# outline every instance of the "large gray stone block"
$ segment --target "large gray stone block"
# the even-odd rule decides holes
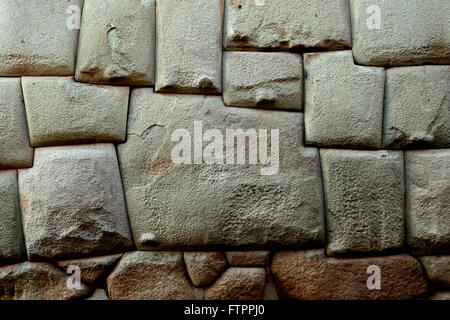
[[[155,18],[155,0],[142,1],[132,0],[85,0],[80,35],[76,69],[76,81],[104,84],[114,84],[140,86],[154,85],[154,67],[156,35],[155,30],[156,25]]]
[[[450,159],[450,149],[437,150],[411,151],[406,153],[406,211],[407,233],[407,244],[414,251],[420,254],[432,254],[442,252],[450,253]]]
[[[386,87],[383,132],[383,147],[397,149],[419,147],[450,147],[450,66],[414,66],[414,67],[389,68],[386,73]]]
[[[4,171],[0,171],[0,264],[15,262],[22,259],[26,260],[26,255],[22,230],[21,216],[17,184],[17,174],[16,170],[8,170]]]
[[[355,60],[358,64],[378,66],[394,66],[417,65],[429,63],[438,64],[450,64],[450,1],[436,0],[350,0],[353,50]]]
[[[296,110],[300,111],[304,108],[302,104],[303,82],[302,57],[297,54],[264,52],[224,52],[223,82],[223,98],[226,105],[237,107],[253,107]]]
[[[129,87],[92,85],[75,82],[72,77],[23,77],[22,81],[31,145],[36,147],[101,142],[121,142],[125,140],[129,92]]]
[[[383,100],[384,94],[385,70],[380,68],[358,66],[354,64],[351,51],[341,51],[337,52],[317,53],[308,53],[304,55],[305,75],[305,140],[307,145],[326,147],[371,148],[380,148],[382,135]]]
[[[404,189],[403,156],[402,152],[390,151],[365,151],[321,149],[320,153],[326,203],[326,212],[328,235],[327,254],[334,256],[341,255],[379,253],[403,248],[404,242]]]
[[[137,247],[141,250],[157,248],[188,248],[204,246],[272,246],[276,245],[299,246],[323,245],[324,236],[322,191],[318,153],[316,149],[302,147],[302,113],[280,112],[226,107],[220,96],[168,95],[155,93],[150,89],[135,89],[132,93],[128,126],[127,143],[118,145],[118,151],[131,225]],[[260,130],[267,135],[267,140],[260,134],[260,161],[268,149],[264,142],[268,141],[273,157],[271,162],[258,161],[250,163],[250,155],[243,165],[237,164],[236,157],[230,161],[220,161],[220,154],[226,160],[225,149],[234,157],[237,152],[234,145],[242,146],[246,131],[237,134],[242,138],[236,139],[230,130],[235,129],[250,130],[247,134],[254,137]],[[180,151],[180,133],[197,141],[194,152],[180,164],[174,164],[171,155]],[[211,142],[201,142],[202,134],[214,134],[208,141],[220,141],[226,147],[227,129],[230,142],[230,148],[218,147],[217,157],[210,158]],[[276,140],[276,130],[269,137],[270,129],[279,129],[279,144]],[[277,166],[276,147],[279,146],[279,163]],[[203,127],[194,135],[194,125]],[[185,154],[192,148],[190,141]]]
[[[158,0],[157,5],[157,13],[156,17],[157,27],[156,66],[157,64],[155,90],[162,92],[198,93],[216,93],[221,92],[221,67],[222,63],[221,36],[223,13],[223,0],[194,0],[190,1],[180,0]]]
[[[349,8],[346,0],[322,0],[318,1],[302,0],[225,0],[224,43],[224,47],[228,49],[273,48],[286,50],[293,48],[319,48],[337,50],[351,47],[351,33]]]
[[[106,255],[125,251],[133,248],[129,225],[127,217],[124,197],[114,145],[110,144],[97,144],[93,145],[70,146],[41,148],[36,149],[34,168],[19,170],[19,189],[26,246],[29,259],[33,261],[41,259],[62,259]]]
[[[0,76],[17,76],[70,75],[74,74],[79,29],[67,27],[76,19],[72,19],[73,12],[69,10],[71,6],[75,6],[80,10],[83,0],[52,1],[4,0],[2,0],[0,6],[0,60]]]
[[[33,150],[30,145],[24,105],[20,82],[20,78],[0,78],[0,169],[6,169],[30,167],[33,161]]]

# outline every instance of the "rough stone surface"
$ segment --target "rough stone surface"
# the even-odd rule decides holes
[[[417,297],[426,292],[427,286],[420,263],[412,257],[405,254],[392,256],[348,259],[327,258],[321,250],[310,250],[308,251],[300,251],[280,252],[276,253],[272,262],[271,269],[280,297],[285,299],[312,300],[367,300],[371,299],[390,300],[411,299]],[[377,265],[380,269],[380,283],[381,289],[375,289],[369,290],[367,286],[368,278],[375,273],[367,272],[368,266]]]
[[[76,76],[77,81],[104,84],[115,84],[139,86],[148,86],[154,84],[155,34],[155,0],[142,1],[130,0],[85,0],[84,3],[82,23],[80,33],[79,47],[77,59]]]
[[[19,174],[19,189],[26,245],[29,258],[33,261],[40,259],[61,259],[105,255],[119,252],[132,248],[132,243],[119,170],[115,150],[113,144],[98,144],[92,145],[40,148],[36,149],[34,167],[29,169],[20,169]]]
[[[212,286],[205,291],[205,300],[260,300],[263,296],[265,280],[266,276],[264,268],[239,268],[233,267],[226,270]]]
[[[78,38],[78,30],[66,27],[71,16],[66,12],[70,6],[81,7],[82,0],[54,1],[30,1],[2,0],[0,6],[0,49],[0,76],[12,76],[73,75],[74,72]]]
[[[424,267],[429,279],[433,282],[443,287],[450,288],[450,256],[423,256],[418,258]]]
[[[431,254],[439,252],[446,252],[450,254],[450,149],[437,150],[411,151],[406,153],[406,211],[407,233],[407,242],[408,246],[418,253],[427,254]]]
[[[389,68],[386,73],[386,88],[383,133],[383,147],[393,149],[420,147],[450,147],[450,66],[418,66],[414,67]]]
[[[108,296],[107,295],[106,291],[103,289],[96,289],[92,295],[92,296],[86,299],[87,300],[110,300]]]
[[[404,190],[403,159],[403,152],[389,151],[364,151],[321,149],[320,153],[324,186],[328,234],[327,255],[339,255],[357,253],[366,254],[403,248],[404,243]]]
[[[273,0],[225,0],[224,45],[227,49],[271,48],[288,49],[299,47],[310,48],[321,48],[335,50],[351,47],[350,19],[348,6],[346,0],[324,0],[320,1],[298,0],[285,0],[281,1]]]
[[[151,248],[173,248],[207,246],[237,246],[252,245],[256,247],[282,245],[323,246],[324,235],[322,190],[317,149],[302,147],[302,113],[280,112],[225,107],[219,96],[164,95],[153,93],[151,89],[135,89],[132,94],[129,119],[127,143],[118,145],[118,151],[131,225],[136,245],[140,250]],[[249,164],[214,164],[210,157],[205,158],[201,165],[175,164],[170,155],[180,143],[171,141],[171,136],[176,129],[184,128],[193,136],[194,121],[202,121],[203,132],[215,128],[225,137],[227,129],[273,129],[279,129],[279,164],[277,173],[275,160],[271,165]],[[275,142],[268,134],[268,143]],[[232,146],[227,152],[237,152]],[[264,142],[259,151],[265,152]],[[217,141],[223,139],[218,135]]]
[[[107,280],[107,288],[109,297],[113,300],[121,299],[126,300],[194,300],[194,291],[185,274],[181,252],[147,252],[137,251],[124,255],[116,268]]]
[[[33,161],[33,150],[30,145],[26,120],[25,111],[21,89],[20,78],[0,78],[0,169],[6,169],[30,167]]]
[[[430,297],[430,300],[449,300],[450,302],[450,291],[440,291],[438,292],[437,292]]]
[[[117,261],[121,258],[122,254],[113,255],[101,257],[88,258],[73,260],[65,260],[57,262],[58,266],[66,272],[70,266],[76,266],[80,268],[81,275],[81,279],[84,283],[88,284],[92,284],[103,278],[111,269]]]
[[[100,86],[78,83],[71,77],[26,77],[22,79],[31,145],[35,147],[100,142],[121,142],[125,140],[129,92],[129,87]]]
[[[448,18],[450,14],[450,1],[432,0],[427,1],[419,0],[350,0],[353,40],[353,53],[357,64],[381,66],[394,66],[415,65],[429,63],[450,64],[450,23]],[[378,14],[372,10],[368,11],[374,5],[379,7],[380,21],[379,29],[373,29],[373,23]]]
[[[24,263],[0,268],[0,300],[69,300],[83,297],[89,294],[89,289],[81,282],[81,289],[76,288],[68,289],[67,282],[69,275],[65,274],[52,265],[47,263],[36,263],[26,262]]]
[[[264,266],[268,264],[270,252],[262,250],[260,251],[227,251],[226,256],[228,261],[231,266]]]
[[[303,109],[302,100],[303,82],[302,59],[300,55],[288,53],[256,52],[224,52],[223,98],[226,105],[237,107],[253,107],[296,110],[300,111]]]
[[[304,55],[305,73],[305,140],[307,145],[313,145],[323,147],[375,148],[380,148],[382,135],[383,100],[384,94],[385,70],[380,68],[358,66],[354,64],[351,51],[339,51],[341,52],[317,53],[308,53]]]
[[[279,300],[275,285],[271,282],[267,282],[264,289],[263,300]]]
[[[156,79],[155,89],[159,92],[204,93],[216,93],[221,92],[221,67],[222,63],[221,36],[223,13],[223,0],[194,0],[190,1],[180,0],[157,0],[157,20]]]
[[[26,259],[26,255],[22,230],[21,216],[17,185],[17,174],[16,170],[8,170],[4,171],[0,171],[0,264]]]
[[[227,266],[227,262],[222,252],[184,252],[184,259],[186,266],[187,271],[192,282],[195,286],[200,287],[207,285],[213,281],[225,270]]]

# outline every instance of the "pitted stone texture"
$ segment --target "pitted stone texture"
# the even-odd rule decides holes
[[[184,252],[184,259],[186,266],[187,271],[192,282],[195,286],[200,287],[204,286],[210,283],[216,279],[227,267],[227,263],[223,253],[219,252]]]
[[[434,283],[439,285],[443,287],[450,288],[450,256],[449,255],[445,256],[423,256],[418,258],[422,263],[425,269],[429,279]]]
[[[358,253],[364,254],[385,252],[402,248],[404,244],[404,189],[403,156],[402,152],[390,151],[364,151],[321,149],[320,153],[326,201],[326,213],[328,232],[327,254],[333,256]]]
[[[386,88],[383,133],[383,148],[396,149],[428,146],[429,147],[450,147],[450,66],[418,66],[414,67],[389,68],[386,73]]]
[[[246,246],[263,247],[280,245],[293,246],[321,246],[324,241],[323,204],[318,153],[316,149],[302,147],[302,114],[294,112],[281,112],[225,107],[220,96],[167,95],[154,93],[151,89],[135,89],[132,94],[128,127],[127,143],[118,145],[118,151],[131,225],[137,247],[141,250],[159,248],[195,248],[207,246]],[[193,135],[194,121],[202,121],[203,133],[210,129],[217,129],[225,138],[227,129],[255,129],[256,133],[261,129],[279,129],[279,165],[277,170],[276,160],[270,164],[223,164],[213,164],[210,158],[204,158],[202,164],[174,164],[170,155],[181,143],[177,136],[172,143],[171,137],[175,130],[184,128],[196,141],[200,134]],[[268,144],[276,145],[276,141],[268,135]],[[263,144],[259,151],[263,154],[268,148]],[[236,151],[232,146],[228,151],[235,155]],[[210,143],[204,142],[205,151]],[[260,142],[266,139],[261,134]],[[217,132],[219,142],[222,137]]]
[[[266,275],[264,268],[239,268],[233,267],[226,270],[212,286],[205,291],[205,300],[261,300],[263,296]]]
[[[339,51],[341,52],[317,53],[304,54],[305,74],[305,144],[323,147],[372,148],[380,148],[382,135],[383,100],[384,94],[385,72],[383,68],[365,67],[354,65],[351,51]]]
[[[62,259],[104,255],[125,251],[133,247],[126,211],[119,169],[113,144],[98,144],[93,145],[40,148],[36,149],[34,167],[29,169],[23,169],[19,171],[19,189],[26,246],[29,258],[33,261],[40,259]]]
[[[266,266],[269,260],[270,251],[227,251],[226,256],[228,261],[231,266]]]
[[[180,0],[157,0],[157,27],[156,66],[157,64],[155,89],[159,92],[202,93],[216,93],[221,92],[221,67],[222,63],[221,36],[223,13],[223,0],[194,0],[190,1]]]
[[[0,169],[7,169],[28,167],[32,166],[33,158],[33,150],[30,145],[26,120],[25,111],[21,89],[20,78],[0,78]]]
[[[142,1],[132,0],[85,0],[84,3],[82,23],[81,27],[76,69],[76,81],[104,84],[114,84],[140,86],[154,85],[155,33],[155,0]]]
[[[31,145],[35,147],[100,142],[121,142],[125,140],[129,92],[129,87],[101,86],[78,83],[71,77],[23,77],[22,81]]]
[[[310,300],[393,300],[412,299],[426,292],[427,288],[427,283],[424,277],[420,263],[412,257],[406,254],[390,256],[346,259],[338,258],[327,258],[322,250],[310,250],[306,251],[288,251],[276,253],[271,266],[271,270],[280,298],[289,299]],[[374,265],[380,267],[381,281],[381,289],[368,289],[369,278],[374,272],[367,272],[368,267]]]
[[[441,64],[450,64],[450,2],[438,0],[394,0],[351,0],[351,20],[353,39],[353,52],[355,60],[358,64],[380,66],[394,66],[417,65],[428,63]],[[380,14],[380,24],[378,29],[374,29],[376,26],[377,10]]]
[[[285,0],[281,1],[275,0],[225,0],[224,45],[227,49],[274,48],[278,49],[305,48],[319,48],[337,50],[351,47],[351,33],[349,9],[346,0],[324,0],[320,1],[298,0]]]
[[[22,259],[26,261],[26,255],[22,230],[21,216],[18,193],[17,182],[17,174],[16,170],[9,170],[5,171],[0,171],[0,264],[4,264],[17,261]]]
[[[406,153],[406,210],[407,232],[407,242],[408,246],[418,253],[425,254],[432,254],[442,252],[450,253],[450,149],[436,150],[412,151]]]
[[[302,68],[302,59],[300,55],[287,53],[257,52],[224,52],[224,71],[223,98],[226,105],[237,107],[256,107],[278,109],[302,110],[303,73]]]
[[[0,76],[15,76],[70,75],[74,74],[78,37],[78,29],[68,29],[68,23],[73,21],[75,16],[67,11],[72,5],[81,8],[82,0],[50,1],[2,0],[0,6],[0,50]]]
[[[88,258],[73,260],[65,260],[57,262],[58,266],[65,271],[67,271],[69,267],[73,267],[75,266],[79,268],[81,273],[81,279],[84,283],[88,284],[92,284],[98,281],[104,277],[111,269],[114,265],[122,256],[122,254],[117,254],[115,255],[106,256],[100,257]]]
[[[109,297],[114,300],[194,300],[194,292],[193,288],[186,277],[184,270],[181,252],[160,252],[156,251],[148,252],[137,251],[124,255],[116,268],[107,279],[107,289]]]
[[[81,288],[68,288],[67,283],[69,275],[65,274],[52,265],[47,263],[36,263],[27,262],[0,268],[0,300],[68,300],[82,298],[89,294],[89,289],[81,282]]]

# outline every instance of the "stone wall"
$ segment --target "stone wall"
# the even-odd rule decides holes
[[[0,299],[415,299],[419,298],[450,299],[450,2],[438,0],[63,0],[0,0]]]

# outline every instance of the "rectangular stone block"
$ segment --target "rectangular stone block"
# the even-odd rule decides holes
[[[81,11],[82,0],[52,1],[6,0],[2,0],[0,6],[0,63],[0,76],[32,76],[55,75],[61,76],[74,74],[78,37],[78,30],[76,26],[77,17]]]
[[[352,150],[320,149],[325,198],[328,235],[327,254],[333,256],[343,255],[384,253],[403,248],[404,242],[404,189],[403,156],[402,152],[390,151],[360,151]]]
[[[26,260],[26,255],[22,230],[21,216],[17,184],[17,174],[16,170],[2,170],[0,173],[0,264],[12,263],[21,260]]]
[[[300,55],[288,53],[256,52],[224,52],[223,82],[223,98],[226,105],[236,107],[253,107],[277,109],[284,109],[302,111],[303,71],[302,59]]]
[[[180,0],[158,0],[157,4],[156,19],[157,23],[156,72],[156,79],[155,90],[159,92],[202,93],[216,93],[221,92],[221,76],[222,54],[221,46],[222,36],[223,0],[194,0],[190,1]]]
[[[324,236],[322,187],[320,176],[320,167],[317,149],[302,147],[302,114],[294,112],[277,112],[244,108],[231,108],[224,106],[221,96],[173,95],[156,94],[150,89],[135,89],[132,93],[126,143],[117,146],[133,235],[139,250],[159,248],[236,247],[250,245],[267,248],[278,245],[295,246],[323,246]],[[271,159],[266,159],[267,151]]]
[[[294,48],[318,48],[332,50],[338,50],[351,47],[351,33],[349,7],[346,0],[322,0],[318,1],[302,0],[225,0],[224,45],[225,49],[271,49],[286,50]]]
[[[350,0],[353,50],[355,60],[358,64],[378,66],[399,66],[429,64],[450,64],[450,2],[438,0]]]
[[[414,67],[389,68],[386,73],[386,87],[383,129],[383,147],[391,149],[430,147],[443,148],[450,147],[450,66],[414,66]]]
[[[345,259],[341,258],[328,258],[322,250],[310,250],[306,251],[287,251],[277,252],[273,258],[271,268],[273,278],[282,299],[311,300],[405,300],[418,298],[427,291],[428,285],[420,264],[415,258],[406,254],[393,255],[381,257],[366,257]]]
[[[23,77],[22,81],[31,145],[35,147],[100,142],[121,142],[125,140],[129,93],[129,87],[93,85],[78,83],[71,77]]]
[[[36,149],[34,167],[19,170],[19,191],[26,246],[29,259],[35,261],[54,259],[63,259],[105,255],[127,251],[133,248],[133,243],[130,232],[120,174],[114,144],[95,144],[89,145],[52,147]]]
[[[437,150],[409,151],[406,154],[406,202],[407,244],[413,251],[419,254],[450,253],[450,149]]]
[[[155,18],[155,0],[142,1],[134,0],[85,0],[84,4],[75,77],[77,81],[102,84],[128,85],[139,86],[149,86],[154,84],[154,67],[156,35],[155,30],[156,25]]]
[[[32,166],[33,160],[33,149],[30,145],[24,105],[20,82],[20,78],[0,78],[0,169],[7,169],[28,167]]]
[[[385,72],[383,68],[366,67],[354,65],[352,51],[337,51],[339,52],[316,53],[308,53],[304,55],[305,75],[305,140],[307,145],[324,147],[367,148],[380,148],[382,135],[383,102],[384,94]]]

